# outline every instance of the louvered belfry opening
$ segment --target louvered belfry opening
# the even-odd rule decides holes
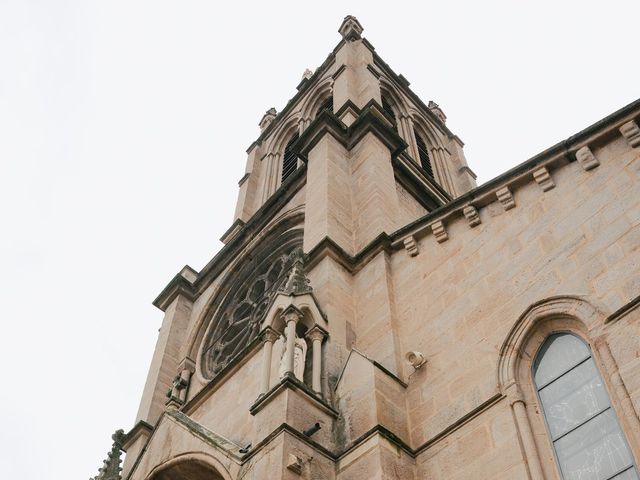
[[[322,111],[327,110],[333,113],[333,98],[334,97],[330,96],[326,99],[325,99],[319,107],[316,116],[320,114]]]
[[[432,177],[434,176],[427,146],[425,142],[421,136],[417,132],[415,135],[418,151],[420,163],[423,169]]]
[[[283,158],[282,171],[282,175],[281,179],[283,183],[296,169],[298,158],[296,153],[294,153],[291,147],[298,138],[297,132],[290,140],[287,144],[284,151]]]
[[[397,125],[395,112],[393,108],[391,103],[387,97],[383,95],[382,98],[382,106],[384,111],[387,115],[392,121],[394,129],[397,131]]]

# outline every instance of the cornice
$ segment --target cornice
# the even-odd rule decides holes
[[[188,300],[192,302],[196,297],[193,283],[185,275],[186,268],[194,277],[197,276],[197,272],[187,265],[178,274],[176,274],[166,287],[162,291],[153,302],[153,305],[163,311],[165,311],[175,298],[181,295]]]
[[[325,413],[334,419],[339,417],[339,412],[337,411],[322,398],[317,395],[313,390],[289,373],[282,378],[276,385],[263,395],[258,398],[250,408],[251,415],[254,416],[282,392],[287,389],[302,393],[306,400]]]
[[[292,145],[292,149],[301,156],[303,160],[307,161],[308,154],[326,133],[330,134],[349,151],[356,145],[369,133],[373,133],[391,152],[392,159],[408,147],[405,141],[397,134],[384,114],[382,109],[375,101],[371,101],[361,109],[357,109],[358,116],[348,128],[335,114],[327,110],[322,111],[311,123],[296,142]],[[344,104],[339,111],[343,111],[348,105]],[[351,104],[351,108],[358,108]]]
[[[127,450],[140,436],[145,435],[149,438],[155,428],[148,423],[142,420],[141,420],[135,424],[133,428],[125,435],[122,447],[123,451],[127,452]]]

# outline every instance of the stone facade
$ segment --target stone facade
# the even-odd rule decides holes
[[[280,114],[271,108],[260,122],[261,136],[249,147],[246,174],[241,180],[235,222],[223,238],[225,246],[199,273],[186,266],[154,301],[165,315],[135,425],[121,443],[126,455],[122,477],[130,480],[271,479],[562,479],[531,374],[533,360],[549,333],[570,331],[589,345],[630,452],[640,461],[640,143],[640,101],[630,105],[478,188],[465,160],[460,139],[447,129],[445,113],[433,102],[426,106],[376,53],[355,17],[347,17],[339,29],[343,39],[316,72],[306,73],[294,97]],[[297,153],[298,169],[282,179],[283,153],[287,144]],[[427,144],[429,174],[416,134]],[[294,358],[296,342],[307,342],[303,353]],[[330,98],[333,108],[320,109]]]

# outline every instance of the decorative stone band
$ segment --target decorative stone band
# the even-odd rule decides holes
[[[629,144],[632,148],[640,147],[640,129],[637,123],[632,120],[622,125],[619,129],[622,134],[627,140]]]

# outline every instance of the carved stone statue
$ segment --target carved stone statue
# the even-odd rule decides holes
[[[304,381],[304,373],[307,348],[306,341],[296,335],[294,347],[294,369],[293,373],[298,380]],[[286,335],[282,335],[283,347],[280,364],[279,374],[281,379],[285,375],[286,371]]]

